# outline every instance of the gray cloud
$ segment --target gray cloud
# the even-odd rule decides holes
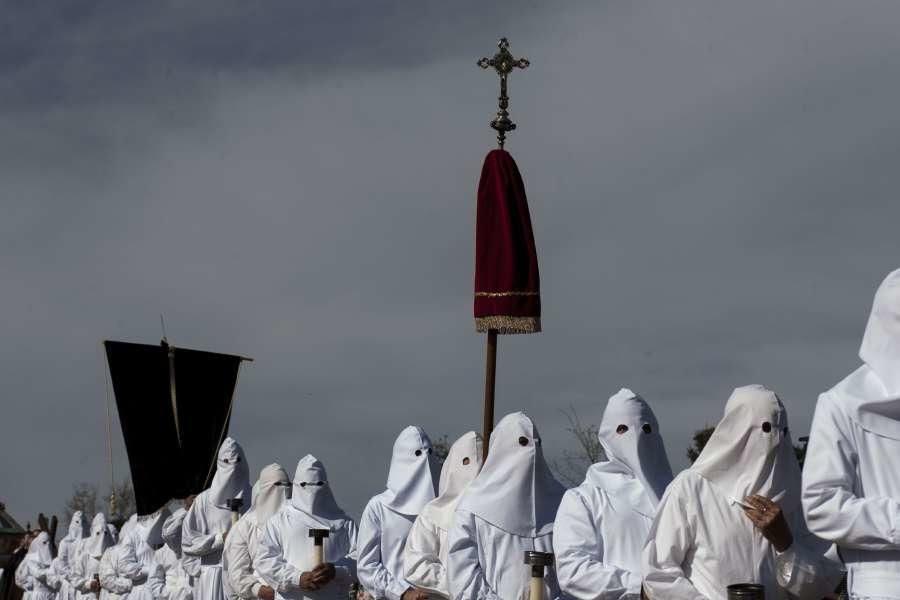
[[[159,9],[97,2],[67,3],[65,10],[36,14],[30,3],[12,3],[3,28],[17,32],[6,45],[0,128],[0,275],[4,282],[0,390],[6,399],[0,434],[12,459],[0,465],[5,499],[15,515],[59,509],[73,482],[106,479],[102,338],[156,341],[160,311],[175,344],[248,354],[258,359],[241,374],[232,428],[257,468],[276,458],[290,467],[307,451],[322,457],[348,510],[355,513],[383,484],[392,437],[410,421],[452,436],[480,425],[483,348],[471,322],[473,198],[482,156],[491,146],[496,81],[472,64],[503,32],[534,64],[511,80],[513,118],[521,125],[509,144],[526,178],[542,267],[545,334],[500,339],[498,414],[523,408],[537,418],[550,455],[570,444],[559,409],[573,404],[586,420],[598,420],[606,397],[625,384],[645,394],[659,415],[673,462],[680,467],[692,429],[716,421],[732,387],[756,381],[772,386],[785,398],[795,433],[807,432],[816,395],[851,370],[872,294],[882,275],[896,265],[898,99],[896,4],[807,1],[729,4],[697,0],[686,3],[616,2],[549,8],[516,5],[344,3],[168,3]],[[117,471],[125,473],[124,450],[116,439]]]

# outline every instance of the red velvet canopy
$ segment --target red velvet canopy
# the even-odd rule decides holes
[[[478,190],[477,203],[474,317],[478,331],[496,330],[504,334],[533,333],[541,331],[539,275],[536,250],[524,185],[516,164],[509,153],[501,149],[490,151],[485,159]]]

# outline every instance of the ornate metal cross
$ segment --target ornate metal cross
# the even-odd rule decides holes
[[[477,63],[482,69],[493,68],[500,77],[500,86],[499,107],[495,118],[491,121],[490,126],[497,131],[497,138],[500,149],[504,147],[506,133],[516,129],[516,124],[510,120],[508,111],[509,99],[507,92],[507,77],[515,68],[526,69],[530,64],[529,60],[522,58],[514,58],[509,50],[509,41],[503,37],[498,43],[498,51],[492,58],[482,57]]]

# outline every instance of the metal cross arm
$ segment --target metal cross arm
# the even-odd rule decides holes
[[[515,68],[524,69],[530,65],[529,60],[524,58],[516,58],[509,52],[509,41],[503,37],[498,43],[498,52],[490,58],[484,57],[477,61],[477,65],[484,69],[493,68],[500,77],[500,94],[498,99],[499,107],[495,118],[491,121],[490,126],[497,131],[497,138],[500,149],[504,147],[506,133],[516,129],[516,124],[510,120],[508,111],[509,99],[507,92],[507,77]]]

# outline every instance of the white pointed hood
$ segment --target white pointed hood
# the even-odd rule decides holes
[[[248,509],[251,501],[251,488],[249,478],[249,467],[243,449],[233,438],[227,437],[221,445],[218,453],[216,470],[208,491],[210,502],[218,507],[227,509],[227,501],[236,498],[242,498],[244,502],[243,507],[244,512]]]
[[[787,515],[800,510],[800,491],[801,473],[789,432],[786,411],[774,392],[760,385],[736,388],[725,406],[725,413],[700,455],[690,468],[712,483],[729,500],[741,501],[748,495],[758,494],[776,501]]]
[[[446,532],[450,530],[455,510],[465,491],[478,474],[482,465],[483,446],[481,436],[471,431],[457,439],[450,448],[441,470],[438,497],[428,503],[421,513]]]
[[[92,558],[99,559],[104,551],[115,543],[109,529],[105,515],[102,513],[97,513],[92,521],[89,538],[85,539],[83,548]]]
[[[31,560],[42,568],[48,568],[53,560],[49,535],[42,530],[38,535],[30,544],[28,554]]]
[[[87,529],[85,524],[83,512],[79,510],[74,512],[72,515],[67,532],[66,539],[74,541],[83,539],[87,534]]]
[[[848,406],[848,414],[867,431],[896,440],[900,440],[900,270],[895,270],[887,276],[876,292],[872,309],[863,338],[859,354],[865,365],[835,387],[835,392],[842,397],[841,402]]]
[[[261,470],[259,477],[253,488],[253,496],[249,518],[258,527],[262,527],[269,518],[280,509],[284,502],[289,496],[291,483],[285,470],[278,463],[272,463]]]
[[[673,478],[672,471],[659,430],[659,425],[650,407],[643,398],[628,389],[622,389],[608,400],[598,431],[598,438],[608,460],[592,465],[588,470],[586,482],[601,488],[613,494],[622,476],[635,478],[640,482],[655,509],[666,488]]]
[[[291,508],[300,511],[313,520],[321,524],[322,528],[336,531],[343,527],[350,518],[337,504],[323,464],[314,456],[308,454],[299,461],[295,473],[291,498],[289,502]]]
[[[416,426],[409,426],[402,431],[395,441],[387,483],[387,491],[381,495],[382,502],[390,509],[402,514],[413,516],[418,515],[422,508],[435,497],[435,466],[431,441],[423,429]]]
[[[539,434],[531,419],[522,412],[508,414],[499,423],[490,436],[488,457],[480,473],[468,488],[459,505],[459,509],[466,510],[508,533],[524,537],[537,537],[552,531],[554,519],[565,489],[553,476],[544,458]]]

